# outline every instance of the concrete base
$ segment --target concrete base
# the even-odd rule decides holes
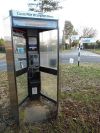
[[[57,111],[57,106],[53,103],[52,102],[47,100],[48,99],[40,98],[40,100],[37,100],[33,101],[29,100],[29,99],[25,101],[22,105],[19,110],[20,114],[19,117],[20,115],[20,120],[26,123],[32,123],[37,122],[46,121],[55,117],[56,117]]]

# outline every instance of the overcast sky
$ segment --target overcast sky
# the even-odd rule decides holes
[[[81,36],[81,32],[84,27],[92,27],[97,30],[97,38],[100,39],[100,20],[99,18],[100,14],[99,16],[100,10],[100,0],[64,0],[67,1],[63,3],[64,8],[63,9],[56,12],[55,13],[58,17],[59,15],[60,23],[60,28],[62,31],[64,21],[67,20],[71,21],[75,28],[80,34]],[[7,16],[8,16],[8,12],[10,9],[21,10],[28,10],[27,4],[28,0],[3,0],[1,4],[0,5],[0,37],[3,37],[3,30],[5,30],[3,26],[3,18]]]

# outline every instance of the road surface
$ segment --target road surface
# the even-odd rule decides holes
[[[80,63],[100,63],[100,55],[98,54],[93,53],[88,51],[82,50],[81,49],[80,56],[81,54],[80,59]],[[68,64],[71,57],[72,59],[73,57],[74,63],[77,63],[78,61],[78,51],[77,49],[73,49],[73,50],[60,53],[60,63]],[[51,52],[45,53],[47,52],[42,52],[41,54],[41,58],[42,58],[41,62],[44,66],[48,66],[49,64],[49,59],[51,59],[56,58],[56,54]],[[0,71],[6,71],[7,69],[6,60],[0,60]],[[17,62],[16,63],[19,67],[19,62]],[[22,63],[25,64],[25,63],[26,62]]]
[[[98,54],[93,53],[88,51],[82,50],[80,52],[80,62],[85,63],[100,63],[100,55]],[[66,52],[61,53],[60,55],[60,59],[61,63],[69,63],[70,58],[73,58],[74,59],[74,63],[77,63],[78,61],[78,50],[76,49],[71,51],[64,53]]]

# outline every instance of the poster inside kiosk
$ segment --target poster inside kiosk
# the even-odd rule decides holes
[[[32,94],[37,94],[37,87],[32,87]]]

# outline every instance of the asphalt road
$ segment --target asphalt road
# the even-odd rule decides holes
[[[87,51],[81,50],[80,53],[80,62],[85,63],[100,63],[100,55]],[[65,53],[65,52],[60,54],[60,59],[61,63],[69,63],[70,62],[70,58],[71,58],[75,61],[72,63],[77,63],[78,61],[78,50],[76,49],[71,51]]]
[[[100,55],[87,51],[83,50],[81,50],[80,53],[80,63],[100,63]],[[73,49],[73,50],[60,53],[60,63],[62,63],[66,64],[70,63],[70,58],[72,58],[74,62],[72,63],[77,63],[78,61],[78,50],[77,49]],[[49,59],[52,58],[56,58],[56,54],[51,52],[47,53],[49,54],[43,52],[41,55],[41,56],[43,60],[41,62],[43,65],[48,66],[49,62],[48,58]],[[7,69],[6,60],[0,60],[0,71],[6,71]],[[24,62],[23,64],[25,64]],[[18,63],[17,64],[18,66]]]

